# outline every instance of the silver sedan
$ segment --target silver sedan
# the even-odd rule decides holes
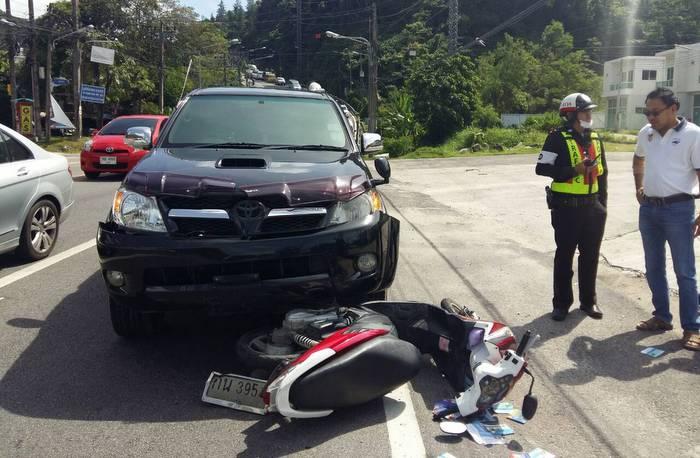
[[[45,151],[43,148],[0,123],[0,254],[16,249],[19,255],[30,260],[37,260],[47,257],[55,246],[59,231],[60,224],[68,216],[74,202],[73,193],[73,181],[67,159],[61,155]]]

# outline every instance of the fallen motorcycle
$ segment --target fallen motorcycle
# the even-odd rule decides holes
[[[236,349],[239,358],[252,367],[271,372],[266,379],[213,372],[207,381],[202,398],[206,402],[260,414],[276,412],[288,417],[307,418],[328,416],[336,409],[364,403],[382,396],[413,378],[421,368],[421,354],[431,355],[437,367],[458,395],[454,402],[434,413],[434,419],[440,419],[456,413],[464,417],[481,413],[504,398],[524,373],[533,379],[523,403],[523,416],[528,419],[534,416],[538,401],[531,395],[534,378],[527,368],[527,352],[539,336],[531,337],[529,330],[516,348],[516,340],[511,330],[501,323],[482,320],[472,311],[450,299],[444,299],[439,306],[417,302],[374,301],[359,306],[320,310],[298,309],[287,312],[281,328],[270,331],[254,331],[241,336]]]

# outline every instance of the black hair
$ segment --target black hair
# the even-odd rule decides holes
[[[678,110],[680,107],[680,103],[678,98],[671,89],[663,87],[659,87],[648,94],[646,98],[645,102],[647,102],[651,99],[659,99],[668,107],[675,104]]]

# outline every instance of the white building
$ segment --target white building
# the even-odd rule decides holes
[[[672,49],[659,52],[652,56],[628,56],[604,62],[603,97],[607,103],[606,129],[640,129],[647,121],[643,114],[647,94],[658,87],[668,87],[678,96],[680,103],[679,114],[700,125],[700,42],[689,45],[677,45]]]

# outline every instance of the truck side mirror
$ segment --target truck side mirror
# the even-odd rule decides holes
[[[131,146],[135,149],[149,149],[151,146],[151,140],[152,132],[150,128],[146,127],[139,126],[137,127],[132,127],[128,129],[124,140],[125,144]]]

